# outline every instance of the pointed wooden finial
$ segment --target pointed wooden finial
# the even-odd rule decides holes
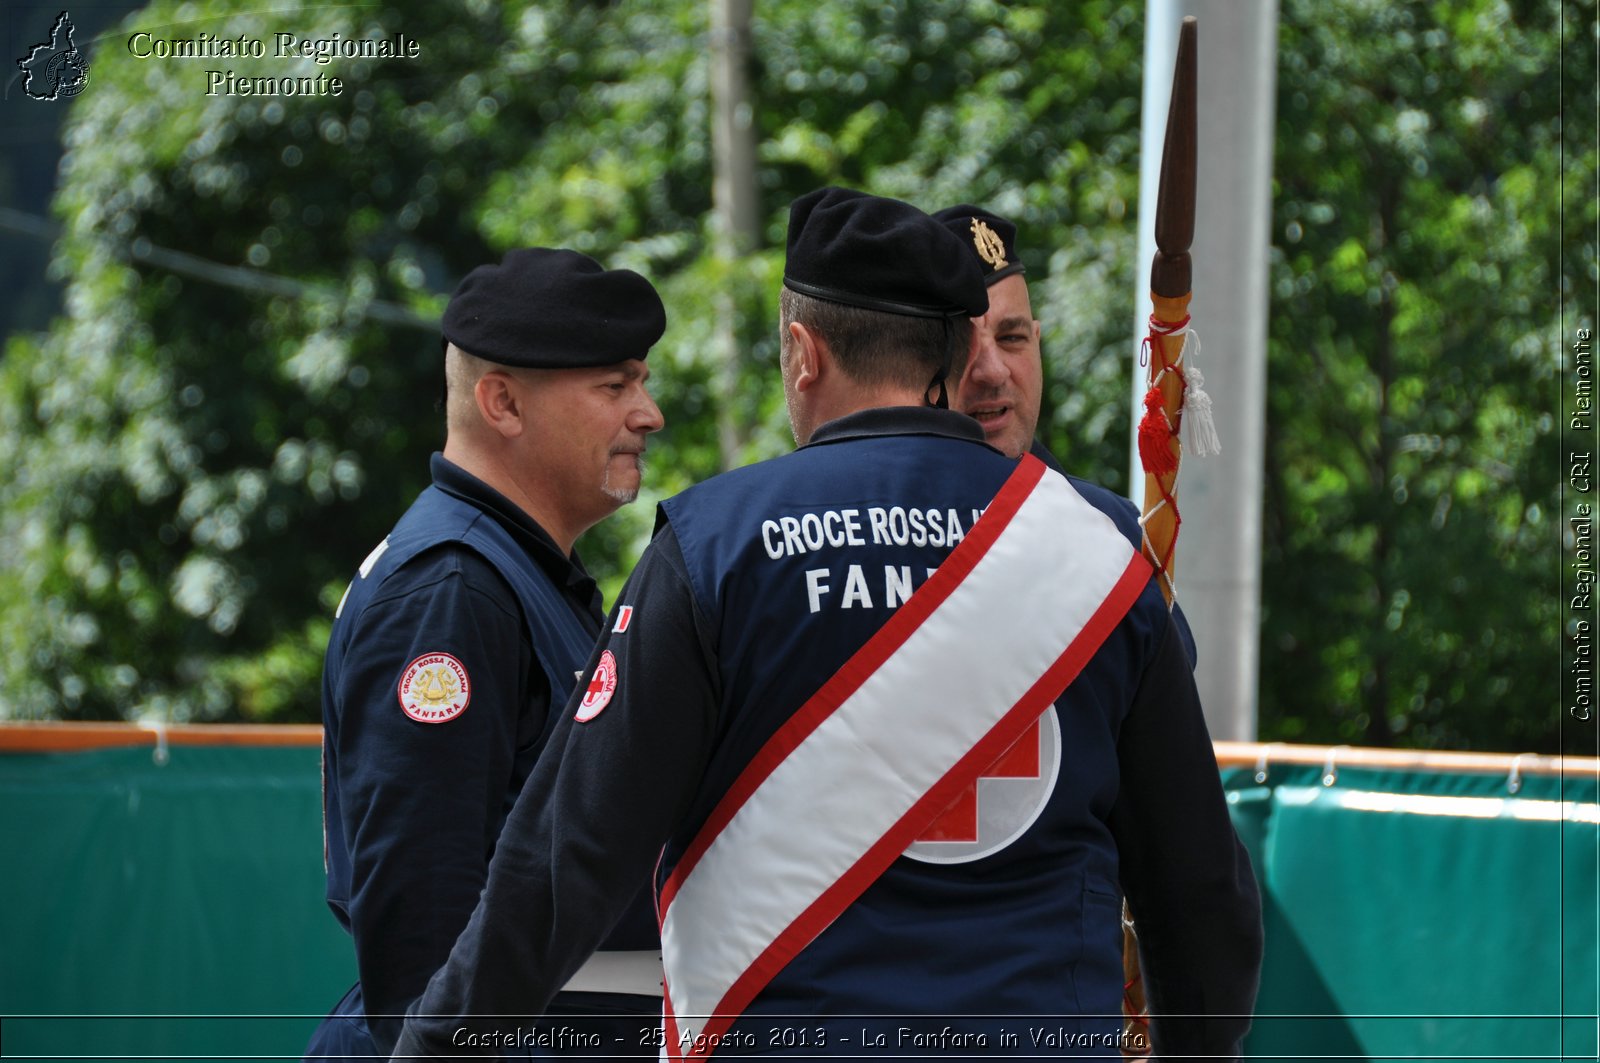
[[[1152,262],[1151,289],[1157,295],[1174,299],[1192,291],[1192,267],[1189,253],[1194,234],[1197,161],[1196,18],[1184,17],[1180,30],[1163,151],[1155,216],[1155,237],[1158,250]]]

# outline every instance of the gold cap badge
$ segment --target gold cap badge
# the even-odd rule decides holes
[[[1000,236],[981,219],[973,218],[971,224],[974,246],[980,258],[990,265],[991,269],[997,270],[1007,266],[1004,243]]]

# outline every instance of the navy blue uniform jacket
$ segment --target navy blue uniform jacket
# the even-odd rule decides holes
[[[950,541],[855,547],[856,555],[761,553],[762,521],[779,512],[926,503],[929,513],[984,505],[1014,464],[985,445],[974,421],[946,411],[898,408],[860,412],[823,426],[796,454],[714,479],[669,502],[586,672],[607,652],[615,657],[615,693],[598,715],[578,724],[570,701],[551,741],[563,753],[541,762],[509,819],[482,902],[450,957],[409,1017],[396,1059],[495,1051],[504,1026],[487,1016],[535,1012],[587,954],[607,914],[626,903],[627,883],[656,866],[658,883],[737,773],[794,708],[884,621],[884,609],[845,609],[843,570],[829,577],[833,598],[808,610],[806,569],[860,559],[864,570],[938,563]],[[993,1015],[1055,1014],[1075,1033],[1114,1033],[1121,986],[1116,962],[1119,885],[1139,919],[1158,1053],[1224,1056],[1237,1053],[1253,1005],[1261,951],[1259,899],[1247,857],[1232,828],[1182,640],[1153,583],[1083,675],[1056,704],[1065,758],[1046,812],[1003,850],[968,863],[932,864],[903,857],[779,973],[746,1012],[740,1050],[878,1056],[884,1049],[861,1041],[859,1016],[906,1017],[994,1026]],[[1114,1044],[1030,1043],[1028,1023],[1018,1021],[1012,1053],[1117,1055]],[[1081,483],[1078,491],[1137,543],[1136,518],[1127,500]],[[785,1039],[766,1036],[783,1015],[816,1017]],[[597,822],[616,825],[605,847],[577,843]],[[827,830],[827,823],[796,822],[795,831]]]
[[[445,958],[478,899],[502,824],[552,729],[551,707],[563,704],[594,644],[602,619],[600,593],[575,554],[566,556],[540,527],[513,503],[438,454],[429,466],[433,481],[353,579],[335,619],[324,672],[324,791],[328,904],[355,942],[359,981],[313,1036],[308,1058],[389,1052],[400,1030],[400,1017]],[[440,722],[424,722],[407,713],[399,688],[415,661],[446,657],[456,660],[462,678],[444,677],[471,694],[460,713],[441,701]],[[643,889],[612,947],[654,949],[658,939]],[[626,996],[619,1001],[654,1011],[660,1003]]]

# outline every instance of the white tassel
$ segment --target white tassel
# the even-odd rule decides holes
[[[1204,379],[1199,369],[1191,364],[1184,367],[1186,391],[1181,414],[1184,432],[1196,457],[1221,453],[1220,441],[1215,426],[1212,399],[1203,389]]]

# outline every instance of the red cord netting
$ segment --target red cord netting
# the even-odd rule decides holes
[[[1167,417],[1160,388],[1161,379],[1167,372],[1177,372],[1182,360],[1181,351],[1178,360],[1170,365],[1162,364],[1153,375],[1152,384],[1143,401],[1144,412],[1137,429],[1137,444],[1143,469],[1148,474],[1155,477],[1164,505],[1172,509],[1174,524],[1173,536],[1158,564],[1159,571],[1166,577],[1172,559],[1181,518],[1174,495],[1160,478],[1178,471],[1179,459],[1173,453],[1171,442],[1179,427]],[[1141,364],[1147,364],[1150,348],[1156,344],[1157,338],[1174,335],[1186,329],[1191,319],[1187,314],[1179,322],[1165,322],[1152,315],[1149,319],[1150,333],[1141,344]],[[1180,395],[1184,384],[1180,373]]]

